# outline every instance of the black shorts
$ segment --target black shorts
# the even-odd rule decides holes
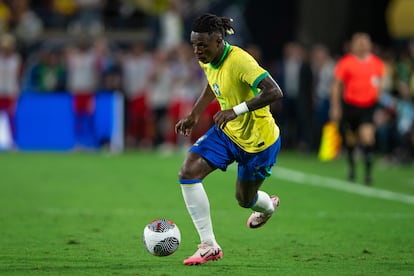
[[[357,107],[349,104],[343,103],[342,116],[342,121],[341,123],[343,130],[349,130],[356,131],[359,127],[361,124],[368,123],[373,124],[373,118],[375,109],[375,105],[367,107]]]

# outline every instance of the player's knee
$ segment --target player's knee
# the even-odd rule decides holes
[[[366,134],[361,136],[361,144],[365,146],[368,145],[366,146],[374,145],[375,143],[375,135],[370,133],[366,133]]]
[[[249,202],[241,200],[238,200],[238,203],[240,207],[245,208],[249,208],[249,204],[250,206]]]
[[[189,180],[197,178],[194,174],[192,170],[190,170],[186,165],[182,166],[178,173],[178,176],[180,180],[183,179]]]
[[[183,167],[179,170],[178,174],[178,178],[181,179],[189,179],[189,175],[190,175],[188,171],[189,170],[187,170]]]
[[[250,208],[251,202],[247,199],[237,194],[236,195],[236,199],[240,207],[245,208]]]
[[[348,131],[345,134],[345,141],[348,146],[355,146],[357,143],[357,137],[354,132]]]

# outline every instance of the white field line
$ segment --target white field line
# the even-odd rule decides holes
[[[276,166],[272,175],[272,177],[282,179],[293,183],[300,184],[315,186],[338,190],[374,198],[386,199],[387,200],[400,202],[414,205],[414,196],[399,193],[385,190],[373,187],[369,187],[360,185],[350,182],[313,174],[304,173],[299,171],[281,167]]]

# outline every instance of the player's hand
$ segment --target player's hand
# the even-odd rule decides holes
[[[217,125],[222,129],[226,126],[227,122],[228,122],[236,118],[237,116],[232,108],[227,110],[225,110],[217,112],[213,117],[213,119],[216,125]]]
[[[175,133],[180,134],[185,136],[189,136],[191,133],[191,131],[196,122],[196,120],[195,118],[191,116],[187,116],[187,117],[180,120],[175,126]]]

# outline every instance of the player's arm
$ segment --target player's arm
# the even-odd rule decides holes
[[[249,111],[251,111],[262,108],[282,98],[283,94],[279,86],[270,75],[265,78],[259,83],[258,87],[260,91],[256,96],[248,101],[246,101],[246,107],[247,105]],[[235,114],[238,115],[240,114]]]
[[[191,112],[184,118],[179,121],[175,126],[175,132],[186,136],[190,136],[192,127],[196,124],[199,118],[204,111],[207,107],[215,98],[214,92],[211,89],[210,85],[208,83],[202,93],[197,100]]]
[[[207,107],[215,98],[214,92],[212,90],[209,84],[208,83],[200,96],[197,100],[192,110],[189,115],[190,116],[196,118],[197,120]]]
[[[213,118],[216,124],[223,128],[224,128],[227,122],[233,120],[238,116],[242,114],[262,108],[282,98],[283,94],[279,86],[276,82],[271,76],[268,76],[259,83],[258,87],[260,91],[255,97],[247,101],[243,102],[236,106],[231,109],[221,111],[215,114]]]
[[[336,77],[335,77],[332,84],[331,94],[330,101],[330,119],[335,122],[339,121],[342,115],[341,102],[341,98],[342,88],[343,84],[341,80]]]

